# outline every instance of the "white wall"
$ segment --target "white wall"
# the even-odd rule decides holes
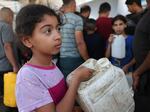
[[[91,13],[90,18],[92,18],[96,19],[98,16],[99,7],[101,3],[106,2],[110,3],[111,7],[111,11],[110,16],[113,17],[117,15],[118,14],[120,14],[125,15],[129,13],[126,5],[125,4],[125,0],[94,0],[91,2],[85,4],[89,5],[91,8]],[[79,7],[81,7],[80,5]]]
[[[127,6],[125,3],[126,0],[118,0],[117,9],[117,13],[120,14],[125,15],[129,14]]]
[[[21,8],[21,4],[17,1],[2,1],[0,0],[0,8],[4,7],[8,7],[13,10],[13,12],[17,13]]]

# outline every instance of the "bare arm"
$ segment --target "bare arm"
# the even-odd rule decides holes
[[[139,76],[146,71],[150,69],[150,50],[144,61],[137,69],[135,72],[139,74]]]
[[[83,34],[82,31],[76,31],[75,33],[75,37],[77,45],[77,47],[81,56],[84,60],[87,60],[89,57],[87,50],[87,48],[83,38]]]
[[[15,57],[13,51],[11,43],[4,43],[4,48],[6,55],[6,56],[11,64],[13,68],[13,71],[16,72],[19,70]]]
[[[105,54],[105,57],[108,58],[110,57],[111,53],[111,44],[108,44]]]
[[[105,53],[105,57],[109,58],[111,55],[111,45],[114,39],[113,33],[112,35],[111,33],[108,39],[108,45]]]
[[[134,90],[136,90],[139,84],[139,81],[140,77],[142,74],[143,73],[148,70],[150,70],[150,52],[149,52],[144,61],[137,69],[133,74],[132,76],[133,78],[133,86]]]
[[[37,109],[36,112],[72,112],[74,105],[76,95],[77,89],[79,85],[79,82],[75,81],[71,83],[74,83],[72,84],[71,84],[67,91],[67,92],[64,97],[58,105],[56,107],[54,103],[50,103],[41,107],[42,108]]]

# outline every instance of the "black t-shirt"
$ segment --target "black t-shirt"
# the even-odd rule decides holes
[[[95,33],[88,35],[89,34],[85,34],[84,39],[87,46],[88,53],[90,57],[90,58],[99,59],[103,57],[104,57],[105,47],[105,42],[103,38],[97,33]]]
[[[135,58],[138,66],[142,64],[148,54],[150,50],[150,9],[148,9],[143,16],[139,22],[136,28],[135,35],[135,37],[133,45],[133,49]]]
[[[136,26],[142,17],[144,12],[145,11],[141,11],[141,12],[133,14],[129,14],[126,16],[127,22],[126,34],[130,35],[134,35]]]

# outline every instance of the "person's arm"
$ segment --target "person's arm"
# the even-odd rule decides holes
[[[79,82],[77,81],[73,81],[71,85],[69,87],[67,91],[67,92],[64,97],[59,104],[55,106],[55,105],[54,103],[50,103],[41,107],[36,110],[36,112],[72,112],[74,105],[75,100],[78,86],[79,86]]]
[[[12,46],[10,42],[6,42],[5,44],[4,42],[4,48],[6,55],[7,58],[11,64],[13,68],[13,72],[18,72],[19,69],[15,58]]]
[[[13,72],[17,72],[19,69],[14,55],[12,43],[14,42],[14,33],[12,27],[8,24],[4,24],[1,30],[2,41],[4,48],[4,49],[6,56],[13,68]]]
[[[105,57],[108,58],[110,57],[111,53],[111,44],[108,44],[105,54]]]
[[[134,57],[128,64],[124,65],[124,67],[122,68],[125,73],[127,73],[129,68],[135,64],[136,62]]]
[[[108,39],[108,43],[107,48],[105,53],[105,57],[108,58],[111,56],[111,45],[113,41],[114,37],[113,38],[113,34],[110,34],[110,37]]]
[[[81,31],[75,31],[75,36],[77,47],[82,58],[85,60],[89,59],[89,57],[87,49],[85,42],[83,38],[83,32]]]
[[[142,74],[143,73],[148,70],[150,70],[150,50],[144,61],[136,70],[133,74],[133,88],[136,90],[139,83],[139,79]]]
[[[80,83],[81,82],[87,80],[91,77],[92,73],[92,71],[91,70],[84,67],[81,67],[79,68],[73,72],[72,73],[74,74],[72,79],[70,83],[67,91],[64,97],[60,102],[60,103],[55,106],[54,103],[50,103],[37,109],[36,112],[72,112],[74,105],[75,99],[77,94],[77,90]]]

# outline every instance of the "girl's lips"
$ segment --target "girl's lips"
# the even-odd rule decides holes
[[[54,47],[58,48],[61,48],[61,44],[59,44]]]

